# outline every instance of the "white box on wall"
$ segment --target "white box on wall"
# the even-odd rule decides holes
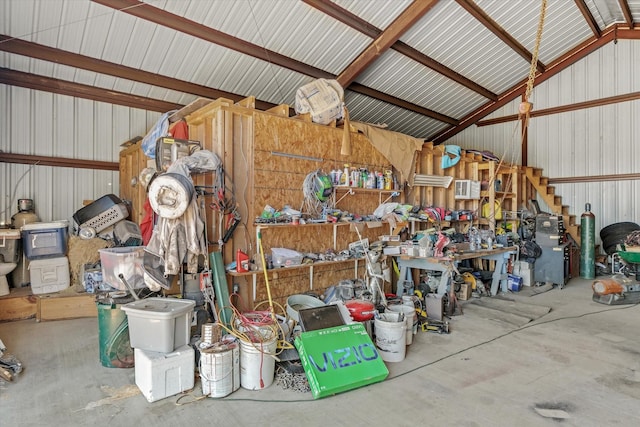
[[[459,200],[470,199],[480,199],[480,181],[468,180],[455,180],[455,199]]]

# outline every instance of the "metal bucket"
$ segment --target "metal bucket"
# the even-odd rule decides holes
[[[134,352],[130,345],[128,321],[127,317],[124,311],[120,309],[121,305],[132,300],[122,298],[119,304],[112,299],[97,301],[99,336],[99,353],[102,366],[110,368],[130,368],[134,367]]]
[[[200,349],[199,370],[202,387],[202,394],[214,398],[224,397],[237,390],[240,386],[240,351],[237,342],[225,344],[220,343],[208,348]]]

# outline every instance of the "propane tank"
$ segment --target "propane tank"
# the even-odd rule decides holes
[[[586,203],[584,212],[581,217],[581,233],[580,256],[580,277],[587,279],[595,279],[595,217],[591,212],[591,207],[590,203]]]
[[[25,225],[41,221],[34,210],[34,204],[32,199],[18,199],[18,212],[12,216],[12,227],[19,230]],[[12,282],[14,288],[28,286],[30,282],[29,261],[24,254],[21,245],[20,246],[19,262],[17,266],[11,274]]]

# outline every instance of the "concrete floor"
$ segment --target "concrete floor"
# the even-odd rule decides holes
[[[473,426],[634,426],[640,425],[640,334],[638,330],[640,307],[631,305],[607,306],[592,302],[591,281],[573,279],[563,288],[532,296],[528,290],[506,296],[517,301],[553,307],[550,313],[520,328],[499,320],[480,316],[469,305],[464,315],[452,318],[450,335],[418,332],[403,362],[387,364],[391,374],[386,381],[315,401],[310,394],[285,390],[275,383],[265,390],[257,391],[240,390],[223,399],[208,398],[177,406],[177,395],[149,404],[135,386],[134,369],[102,368],[99,359],[98,327],[96,318],[36,323],[32,320],[0,324],[0,336],[10,352],[20,359],[25,367],[14,382],[0,384],[0,423],[3,427],[20,426],[75,426],[86,425],[131,426],[256,425],[275,426],[420,426],[424,425]],[[201,396],[199,380],[190,396]]]

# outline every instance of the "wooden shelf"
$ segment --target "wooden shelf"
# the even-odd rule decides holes
[[[309,269],[310,290],[313,290],[313,271],[315,267],[320,267],[345,263],[354,263],[355,276],[357,276],[358,266],[358,262],[364,260],[364,258],[349,258],[349,259],[334,261],[320,261],[312,263],[287,267],[275,268],[266,270],[268,275],[270,275],[270,279],[273,279],[273,276],[281,272]],[[252,271],[240,273],[236,272],[226,272],[227,277],[251,277],[252,281],[252,297],[255,302],[257,294],[257,277],[264,274],[264,270],[255,270],[257,271]]]
[[[354,192],[371,193],[380,193],[385,194],[385,193],[389,194],[394,193],[402,193],[402,190],[384,189],[371,189],[358,187],[337,186],[333,187],[334,191],[339,192],[349,192],[349,190]]]
[[[288,267],[282,267],[278,268],[268,269],[267,272],[269,274],[287,271],[294,270],[304,269],[317,266],[322,266],[364,260],[364,258],[349,258],[349,259],[334,261],[320,261],[306,264],[302,264]],[[233,277],[238,277],[256,275],[260,275],[264,274],[263,270],[257,270],[255,271],[243,272],[239,272],[227,271],[226,274]]]
[[[352,187],[340,186],[338,187],[333,187],[334,195],[338,199],[334,202],[336,207],[345,197],[352,195],[361,194],[367,195],[378,194],[378,203],[379,205],[394,197],[398,197],[402,194],[402,190],[371,189],[356,187]],[[383,202],[383,195],[389,195]],[[340,198],[337,197],[340,192]]]

